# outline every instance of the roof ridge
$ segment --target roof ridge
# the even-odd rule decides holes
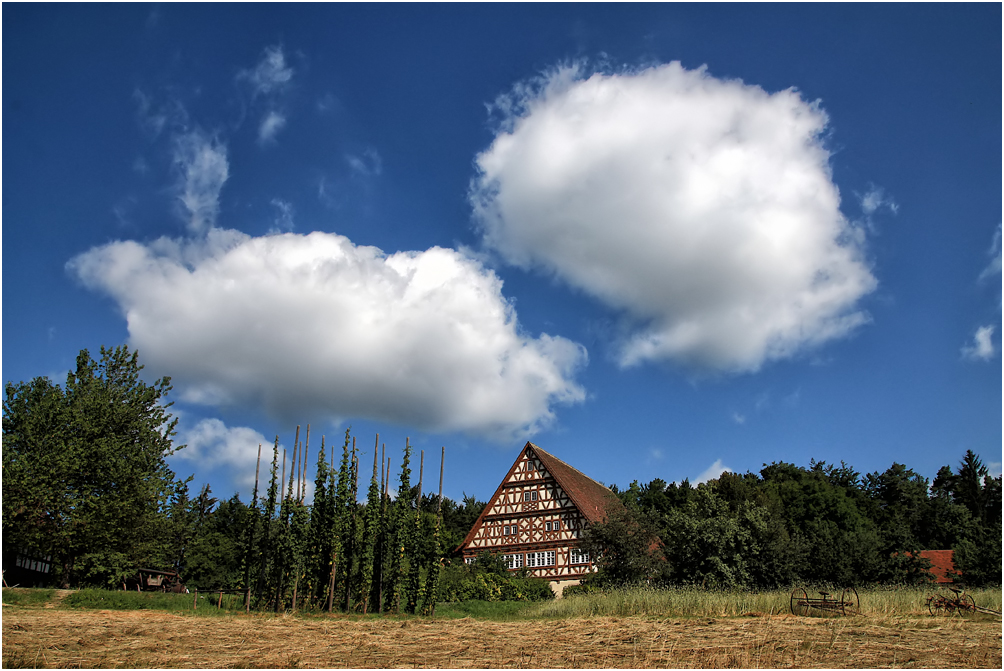
[[[562,465],[570,469],[613,494],[614,493],[609,487],[587,475],[578,469],[543,449],[531,442],[530,445],[537,451],[558,462]]]

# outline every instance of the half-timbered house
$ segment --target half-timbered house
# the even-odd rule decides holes
[[[604,520],[609,513],[622,506],[617,496],[606,487],[528,441],[458,549],[465,561],[472,562],[481,553],[487,551],[501,554],[512,572],[525,568],[533,575],[552,581],[552,588],[559,594],[568,585],[578,584],[593,568],[591,559],[580,547],[582,533],[589,524]]]

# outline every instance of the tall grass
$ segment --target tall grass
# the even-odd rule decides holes
[[[765,615],[790,613],[790,590],[779,590],[758,592],[706,590],[694,587],[680,587],[660,589],[636,587],[583,595],[572,596],[555,601],[529,605],[523,612],[525,617],[547,617],[564,618],[602,616],[731,617],[749,615]],[[899,588],[870,588],[858,590],[861,616],[909,616],[928,615],[926,604],[927,597],[939,591],[933,587],[903,587]],[[970,590],[978,606],[999,611],[1001,607],[1001,588]],[[810,598],[819,598],[819,592],[807,589]],[[830,589],[831,593],[839,599],[842,590]]]
[[[201,615],[224,615],[244,612],[244,596],[240,594],[223,594],[222,609],[218,605],[219,593],[209,592],[196,594],[182,594],[159,592],[139,592],[115,590],[89,589],[82,589],[67,596],[63,602],[66,607],[81,609],[134,610],[155,610],[182,613],[195,613]]]

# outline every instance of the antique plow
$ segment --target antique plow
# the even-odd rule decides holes
[[[960,589],[949,587],[949,589],[955,595],[950,597],[940,594],[931,595],[927,599],[927,607],[932,616],[939,616],[979,612],[1001,616],[1001,612],[977,606],[973,597]]]
[[[860,604],[858,594],[854,588],[847,588],[843,590],[839,599],[832,597],[830,592],[819,591],[820,598],[810,598],[804,588],[796,588],[791,594],[790,605],[792,614],[803,616],[808,615],[811,609],[843,615],[860,615]]]

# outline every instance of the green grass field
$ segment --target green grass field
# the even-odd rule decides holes
[[[756,592],[707,590],[691,587],[656,589],[637,587],[569,597],[548,602],[496,602],[472,601],[438,604],[435,617],[450,619],[468,617],[498,621],[534,619],[559,619],[598,616],[713,617],[732,617],[790,613],[790,589]],[[244,612],[242,595],[224,595],[223,608],[218,608],[218,593],[199,593],[197,609],[195,594],[143,593],[94,589],[83,589],[69,593],[55,605],[61,608],[123,610],[154,610],[212,616]],[[928,616],[926,597],[938,592],[950,596],[948,590],[933,587],[867,588],[858,590],[861,616]],[[4,606],[41,607],[54,600],[55,590],[8,588],[2,590]],[[977,606],[1001,611],[1002,593],[1000,588],[970,590]],[[816,590],[807,590],[811,599],[820,597]],[[839,597],[841,589],[831,588],[832,593]]]

